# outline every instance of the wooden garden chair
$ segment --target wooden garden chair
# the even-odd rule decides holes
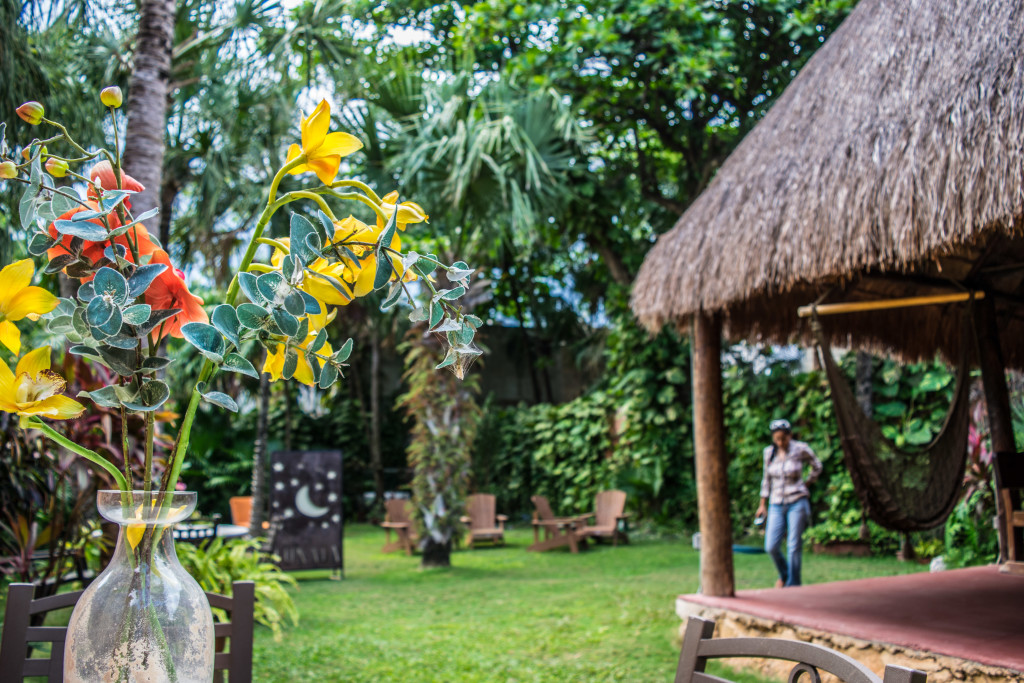
[[[467,500],[466,510],[467,514],[460,518],[462,522],[469,525],[469,529],[467,545],[471,549],[476,541],[486,540],[496,544],[500,542],[504,545],[504,524],[508,519],[506,515],[496,514],[496,500],[494,495],[488,494],[471,494]]]
[[[708,659],[747,657],[784,660],[796,663],[787,679],[793,683],[805,672],[809,681],[821,681],[819,670],[827,672],[847,683],[926,683],[927,675],[921,671],[888,664],[881,679],[865,666],[848,656],[820,645],[805,642],[774,638],[754,637],[728,638],[713,638],[715,621],[691,616],[687,622],[679,661],[674,683],[727,683],[725,679],[704,673]]]
[[[543,551],[563,546],[568,545],[572,553],[577,553],[581,544],[585,547],[585,540],[579,538],[576,531],[577,526],[581,526],[585,518],[579,517],[568,517],[560,518],[555,516],[547,498],[543,496],[532,496],[531,500],[535,509],[532,521],[534,537],[534,543],[526,549],[530,551]],[[540,532],[543,531],[544,541],[540,540]]]
[[[16,683],[27,677],[46,677],[48,683],[61,683],[63,679],[63,662],[66,626],[41,626],[46,613],[75,606],[83,590],[34,599],[35,585],[26,583],[16,583],[9,585],[0,648],[0,679],[6,683]],[[232,597],[206,592],[211,607],[222,609],[230,614],[230,622],[215,623],[216,652],[214,660],[215,672],[214,683],[223,683],[225,670],[231,683],[252,683],[252,674],[255,586],[250,580],[232,583]],[[33,643],[51,643],[50,653],[43,657],[32,657]],[[225,651],[225,641],[230,639],[230,651]]]
[[[995,454],[993,463],[995,472],[996,491],[1001,503],[1002,525],[1005,529],[1006,539],[1007,561],[1001,565],[1000,570],[1004,572],[1024,575],[1024,512],[1021,508],[1022,493],[1024,495],[1024,454],[999,452]]]
[[[582,524],[577,528],[576,533],[580,538],[611,539],[615,547],[620,539],[625,543],[628,543],[628,537],[625,532],[619,529],[619,522],[629,516],[624,510],[626,499],[626,493],[619,490],[599,491],[596,496],[594,512],[580,516],[583,521],[594,517],[595,521],[593,525]]]
[[[380,525],[386,530],[386,542],[382,549],[385,553],[397,550],[403,550],[408,555],[412,556],[418,536],[408,510],[410,500],[393,498],[385,501],[386,514],[385,521]],[[396,535],[396,540],[391,542],[391,535],[392,529]]]

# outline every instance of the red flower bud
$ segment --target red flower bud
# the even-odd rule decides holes
[[[64,177],[69,169],[67,162],[61,159],[50,157],[45,164],[45,168],[50,175],[60,178]]]
[[[105,106],[113,108],[118,108],[122,105],[123,99],[122,93],[120,88],[116,86],[110,86],[103,89],[100,94],[101,101]]]
[[[15,164],[11,161],[0,162],[0,179],[12,179],[17,177],[17,169]]]
[[[44,115],[44,110],[43,105],[34,101],[29,101],[17,108],[16,112],[20,118],[31,125],[38,125],[41,121]]]

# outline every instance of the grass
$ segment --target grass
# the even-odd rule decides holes
[[[671,681],[678,655],[680,620],[674,612],[674,597],[698,590],[699,555],[683,540],[634,540],[630,546],[599,546],[573,556],[564,549],[538,554],[524,551],[533,538],[529,530],[518,529],[507,534],[508,546],[454,552],[451,569],[420,571],[418,557],[379,553],[385,534],[370,526],[346,526],[346,579],[332,581],[326,572],[297,573],[301,585],[294,596],[302,618],[299,627],[287,627],[282,641],[275,642],[266,628],[256,630],[255,680],[284,683],[346,681],[460,682]],[[804,581],[809,583],[911,572],[920,568],[890,559],[854,559],[809,555],[804,558]],[[738,589],[773,586],[775,574],[766,555],[735,555]]]

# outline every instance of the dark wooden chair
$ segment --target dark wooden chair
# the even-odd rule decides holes
[[[1000,525],[1005,529],[1006,540],[1007,560],[1001,566],[1001,571],[1009,573],[1024,575],[1024,512],[1021,508],[1022,494],[1024,494],[1024,454],[1012,453],[996,453],[993,461],[997,494],[1000,498],[1002,518]]]
[[[534,543],[526,549],[530,551],[542,551],[568,545],[572,553],[577,553],[580,545],[586,546],[585,540],[579,538],[576,530],[577,526],[582,526],[585,518],[581,517],[570,517],[560,518],[555,516],[547,498],[543,496],[532,496],[531,500],[535,509],[532,521],[534,537]],[[539,539],[543,530],[544,540]]]
[[[582,538],[611,539],[615,547],[620,540],[628,544],[628,537],[625,532],[619,529],[619,522],[629,516],[624,510],[626,499],[626,493],[619,490],[599,491],[596,495],[594,512],[581,516],[582,519],[594,518],[594,525],[580,525],[577,529],[578,536]]]
[[[381,526],[386,532],[386,542],[382,549],[385,553],[397,550],[403,550],[408,555],[412,556],[418,536],[409,513],[408,506],[412,503],[407,499],[394,499],[385,500],[386,517]],[[391,531],[395,532],[397,540],[391,541]]]
[[[467,514],[459,520],[469,525],[469,531],[467,545],[471,549],[476,541],[487,540],[496,544],[500,542],[504,545],[504,524],[508,519],[506,515],[496,514],[496,497],[491,494],[471,494],[467,499],[466,510]]]
[[[0,649],[0,679],[6,683],[15,683],[29,676],[44,676],[51,683],[60,683],[63,679],[63,661],[66,626],[32,626],[32,622],[41,623],[47,612],[74,607],[83,591],[70,592],[34,600],[35,588],[33,584],[16,583],[9,586]],[[255,588],[251,580],[232,583],[232,597],[207,592],[211,607],[222,609],[230,614],[230,622],[215,623],[216,650],[215,659],[215,682],[222,683],[226,670],[230,683],[252,683],[252,666]],[[33,643],[51,643],[49,656],[32,658]],[[230,650],[225,652],[225,643],[230,639]]]
[[[848,683],[926,683],[926,673],[917,670],[891,665],[886,666],[884,675],[881,679],[864,665],[846,655],[816,644],[783,639],[758,637],[728,638],[713,638],[715,621],[691,616],[687,622],[678,666],[674,683],[725,683],[722,678],[704,673],[708,659],[745,657],[776,659],[795,662],[788,679],[790,683],[795,683],[803,673],[807,673],[809,683],[820,683],[819,670],[827,672]]]

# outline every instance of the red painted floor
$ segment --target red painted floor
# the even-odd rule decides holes
[[[994,565],[935,573],[923,573],[837,582],[790,588],[741,591],[733,598],[720,598],[701,595],[680,596],[684,600],[708,606],[736,611],[768,619],[873,641],[880,641],[1024,672],[1024,577],[1000,573]]]

